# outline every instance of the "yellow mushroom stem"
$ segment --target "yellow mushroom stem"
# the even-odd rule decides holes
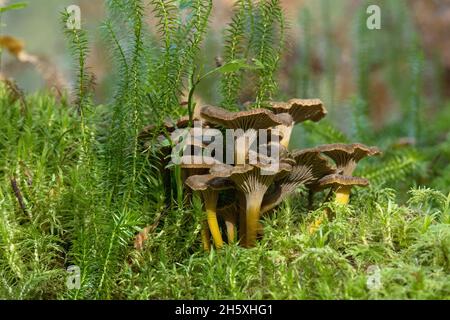
[[[282,134],[282,138],[280,142],[280,144],[286,148],[288,148],[289,147],[290,139],[294,125],[294,121],[292,124],[288,126],[284,125],[280,125],[276,127],[281,133]]]
[[[202,222],[201,236],[203,249],[206,251],[210,251],[210,233],[207,221],[206,220]]]
[[[262,237],[264,234],[264,228],[262,223],[260,222],[258,222],[257,232],[257,236],[260,237]]]
[[[259,225],[260,211],[263,195],[258,194],[254,194],[247,197],[246,221],[246,238],[245,247],[251,248],[255,246],[256,242],[258,229]]]
[[[224,218],[225,222],[227,235],[228,243],[234,243],[236,239],[235,238],[235,232],[236,220],[236,216],[233,214],[227,214]]]
[[[257,137],[257,132],[253,129],[249,129],[248,131],[242,132],[237,136],[235,144],[235,164],[238,165],[242,165],[247,163],[247,159],[250,148],[254,142]]]
[[[351,186],[341,186],[336,189],[336,197],[335,199],[336,203],[342,204],[345,205],[349,203],[350,194]]]
[[[207,220],[208,224],[213,240],[215,246],[218,250],[223,247],[223,241],[218,222],[217,218],[216,209],[218,197],[218,191],[212,191],[204,195],[205,207]]]

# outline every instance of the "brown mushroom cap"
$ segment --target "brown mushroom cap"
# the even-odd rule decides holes
[[[292,122],[295,122],[293,117],[288,113],[278,113],[277,115],[279,120],[283,123],[280,124],[283,125],[288,126],[292,124]]]
[[[332,174],[324,177],[318,181],[318,185],[323,188],[331,187],[350,186],[350,187],[357,186],[364,187],[369,185],[369,181],[367,179],[358,177],[348,176],[343,175],[339,174]]]
[[[316,122],[320,120],[327,115],[327,111],[323,105],[322,101],[318,99],[292,99],[287,102],[271,102],[271,108],[275,114],[279,114],[288,113],[292,118],[294,123],[300,123],[309,120]]]
[[[270,165],[265,165],[260,163],[252,165],[247,164],[243,165],[232,166],[224,164],[213,165],[210,170],[210,174],[216,177],[228,178],[233,181],[238,189],[247,194],[260,190],[264,193],[272,182],[275,180],[280,179],[289,173],[292,168],[288,163],[280,162],[277,169],[273,169]]]
[[[292,165],[295,164],[294,160],[289,158],[289,153],[286,147],[285,147],[279,143],[271,142],[259,145],[257,150],[250,149],[248,153],[248,159],[252,158],[257,160],[257,163],[266,164],[280,162],[284,162]]]
[[[216,165],[220,164],[220,162],[214,158],[212,157],[203,156],[199,156],[193,155],[195,156],[181,156],[180,158],[181,164],[180,162],[181,168],[190,169],[208,169]]]
[[[189,116],[182,116],[176,123],[176,127],[181,129],[186,128],[189,126]],[[196,117],[195,116],[192,120],[193,125],[195,122],[199,123],[202,128],[210,127],[209,126],[209,124],[205,121]]]
[[[245,174],[246,173],[253,170],[252,166],[247,164],[243,165],[233,166],[225,164],[218,164],[213,166],[212,166],[210,170],[210,174],[217,177],[230,177],[233,175]]]
[[[202,156],[198,156],[194,155],[195,156],[181,156],[180,159],[181,162],[180,165],[183,170],[183,180],[186,180],[189,176],[196,175],[202,175],[207,174],[210,168],[215,165],[221,163],[215,159],[211,157]]]
[[[203,175],[193,175],[187,178],[185,182],[187,186],[193,190],[198,191],[204,191],[208,189],[216,191],[224,190],[233,188],[232,182],[228,179],[215,177],[209,174]]]
[[[376,147],[369,147],[359,143],[349,144],[343,144],[339,143],[335,144],[324,145],[317,147],[319,151],[332,159],[336,164],[337,170],[342,174],[347,176],[351,176],[358,162],[362,159],[368,156],[373,156],[381,154],[380,150]]]
[[[267,128],[282,124],[285,120],[285,118],[280,118],[269,110],[265,109],[254,109],[246,111],[234,112],[230,112],[222,108],[213,106],[206,106],[201,109],[201,116],[208,121],[230,129],[241,129],[245,130],[252,129],[267,129]]]

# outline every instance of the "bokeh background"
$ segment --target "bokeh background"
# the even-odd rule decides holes
[[[376,131],[410,112],[421,112],[426,116],[443,107],[450,94],[450,14],[450,0],[397,0],[393,1],[335,0],[283,0],[288,26],[288,39],[279,75],[280,83],[279,98],[301,97],[306,98],[320,97],[325,103],[330,112],[330,117],[338,124],[350,116],[352,108],[365,103]],[[104,0],[30,0],[26,9],[5,13],[2,18],[2,34],[16,37],[24,41],[28,53],[41,57],[53,65],[61,81],[57,84],[47,83],[32,65],[20,63],[5,51],[2,62],[2,73],[15,79],[27,93],[55,85],[71,87],[71,61],[64,38],[60,14],[68,5],[75,4],[81,7],[83,26],[89,30],[91,53],[88,64],[96,78],[96,103],[107,103],[112,96],[114,80],[111,75],[112,65],[100,26],[105,16]],[[204,64],[206,69],[214,67],[215,59],[221,55],[223,48],[223,32],[233,13],[233,0],[215,0],[209,35],[205,41],[199,63]],[[207,103],[218,103],[220,99],[216,78],[201,85],[197,99]],[[365,11],[370,3],[380,5],[382,16],[382,30],[369,30],[364,27],[368,15]],[[148,32],[155,31],[150,7],[148,17]],[[242,103],[251,98],[246,96],[243,88]],[[2,0],[3,4],[22,2]]]

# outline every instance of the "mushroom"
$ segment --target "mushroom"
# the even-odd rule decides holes
[[[208,225],[216,248],[219,249],[223,246],[223,241],[218,223],[216,210],[219,193],[219,191],[232,188],[233,186],[230,180],[222,178],[218,178],[211,175],[192,175],[185,182],[188,187],[195,191],[200,191],[203,199],[205,208]]]
[[[292,99],[287,102],[271,102],[271,109],[274,113],[279,115],[284,114],[289,114],[292,120],[286,125],[284,124],[277,127],[284,133],[284,137],[281,143],[287,148],[289,144],[292,131],[295,124],[303,122],[309,120],[316,122],[320,120],[327,114],[327,110],[323,106],[322,100],[317,99]]]
[[[263,129],[267,129],[282,124],[286,124],[286,116],[278,116],[266,109],[254,109],[246,111],[234,112],[230,112],[222,108],[213,106],[206,106],[201,109],[201,114],[202,118],[209,122],[219,125],[226,128],[235,130],[240,129],[245,132],[237,132],[236,142],[235,155],[235,163],[241,165],[245,164],[245,160],[250,146],[256,140],[257,134],[256,130]],[[246,145],[246,141],[248,138],[248,145]]]
[[[343,175],[339,174],[332,174],[324,177],[318,181],[318,186],[325,188],[330,187],[336,191],[336,202],[340,204],[348,204],[349,200],[350,191],[353,186],[359,186],[364,187],[369,185],[369,181],[367,179],[358,177],[348,176]]]
[[[329,179],[335,179],[335,183],[323,183],[329,181],[324,178],[324,181],[319,182],[319,187],[329,186],[333,185],[336,192],[336,201],[342,204],[347,204],[349,201],[349,197],[352,185],[362,183],[362,185],[367,185],[363,180],[364,180],[368,183],[366,179],[358,180],[363,178],[355,178],[355,180],[350,180],[358,162],[368,156],[373,156],[381,154],[380,150],[376,147],[369,147],[359,143],[355,143],[353,144],[334,144],[324,145],[317,147],[319,151],[332,159],[336,165],[337,176],[329,177]],[[343,183],[343,186],[339,185],[339,181]],[[343,175],[346,178],[342,178]],[[338,176],[341,178],[337,179]]]
[[[247,247],[251,247],[255,246],[259,219],[262,200],[266,192],[273,181],[281,178],[287,174],[291,169],[290,165],[286,163],[280,162],[276,170],[270,166],[259,163],[252,165],[244,164],[246,165],[233,166],[222,164],[213,166],[210,170],[210,174],[216,177],[228,178],[233,181],[237,189],[242,192],[245,198],[245,219],[241,215],[241,221],[245,220],[245,228],[241,224],[240,231],[244,237],[243,246]]]
[[[292,166],[292,170],[282,179],[277,182],[275,190],[264,198],[261,210],[261,215],[271,210],[281,203],[286,197],[293,193],[296,189],[302,185],[309,186],[325,176],[335,172],[335,170],[329,166],[327,159],[322,156],[316,148],[297,150],[290,154],[289,157],[281,160],[290,163]]]

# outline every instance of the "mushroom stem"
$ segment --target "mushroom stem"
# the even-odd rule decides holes
[[[245,164],[246,156],[246,136],[244,135],[240,135],[236,140],[235,148],[236,147],[235,153],[236,161],[235,163],[239,165],[244,164]]]
[[[234,215],[228,215],[224,217],[225,222],[227,235],[228,243],[234,243],[235,241],[235,232],[236,220],[236,216]]]
[[[210,232],[209,230],[207,221],[203,221],[202,223],[201,236],[203,248],[206,251],[210,251]]]
[[[241,135],[237,136],[235,146],[235,164],[238,165],[243,165],[247,163],[247,159],[249,151],[252,145],[255,141],[257,137],[257,131],[252,129],[250,129],[241,134]]]
[[[292,122],[292,124],[288,126],[285,125],[281,125],[277,126],[277,130],[278,128],[282,134],[282,138],[280,142],[280,144],[286,148],[288,148],[289,147],[290,139],[294,125],[296,123]]]
[[[215,197],[210,198],[206,201],[206,196],[205,199],[206,203],[205,204],[205,205],[207,220],[212,237],[216,248],[219,249],[223,247],[223,240],[221,235],[216,213],[217,197],[218,197],[217,192]]]
[[[245,247],[254,247],[256,243],[257,234],[258,228],[258,221],[259,223],[261,205],[263,198],[263,194],[260,193],[256,194],[251,194],[247,197],[246,214],[246,238]]]
[[[346,205],[350,202],[349,201],[351,186],[341,186],[337,188],[336,193],[336,203]]]

